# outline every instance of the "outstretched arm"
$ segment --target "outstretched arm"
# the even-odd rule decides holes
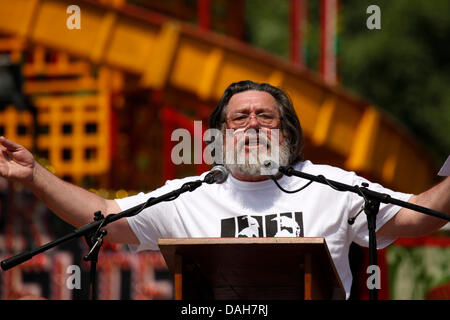
[[[391,237],[416,237],[426,235],[436,231],[446,224],[448,221],[430,216],[410,209],[402,208],[399,212],[382,227],[376,234]],[[448,177],[440,183],[428,190],[418,195],[412,196],[409,202],[418,205],[439,211],[445,213],[450,214],[450,177]]]
[[[25,185],[56,214],[62,219],[75,227],[79,227],[93,221],[93,213],[101,210],[103,214],[116,213],[120,212],[120,208],[114,200],[108,200],[75,185],[58,178],[35,161],[34,157],[27,149],[20,145],[3,137],[0,137],[0,175],[10,180],[21,182]],[[112,223],[105,228],[108,230],[108,240],[123,243],[140,243],[124,218]]]

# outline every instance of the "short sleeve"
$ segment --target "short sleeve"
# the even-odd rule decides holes
[[[369,243],[368,229],[367,222],[367,217],[363,211],[356,219],[353,225],[349,226],[353,233],[353,242],[364,247],[368,247]],[[390,195],[393,198],[406,202],[411,198],[412,194],[397,192],[384,187],[379,184],[371,182],[355,174],[353,179],[354,185],[360,186],[364,182],[369,184],[368,189],[377,192]],[[380,206],[376,221],[376,232],[387,222],[397,214],[401,207],[396,205],[381,203]],[[349,218],[355,216],[362,208],[364,204],[364,199],[360,196],[354,193],[350,193],[350,207]],[[396,240],[396,237],[385,237],[377,235],[377,249],[381,249],[387,246]]]
[[[159,250],[158,243],[158,239],[164,237],[168,237],[171,232],[171,221],[173,206],[170,202],[162,202],[147,208],[138,214],[134,216],[126,218],[130,227],[138,239],[140,243],[139,245],[129,245],[130,250],[133,252],[137,252],[147,250]],[[144,203],[151,197],[155,197],[163,193],[161,189],[167,189],[163,187],[152,192],[144,194],[145,193],[140,193],[134,196],[115,200],[121,209],[122,211]]]

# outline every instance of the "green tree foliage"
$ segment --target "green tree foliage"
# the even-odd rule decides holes
[[[435,158],[438,165],[442,163],[450,152],[450,1],[446,0],[425,1],[421,0],[342,0],[338,39],[340,80],[343,86],[350,89],[389,113],[422,143]],[[288,58],[289,38],[289,0],[247,0],[248,38],[250,43],[283,57]],[[307,41],[305,49],[307,67],[317,71],[319,51],[319,0],[308,0],[308,16]],[[374,4],[381,8],[381,30],[369,30],[366,26],[366,21],[370,15],[366,13],[367,7]]]
[[[429,150],[438,162],[443,162],[450,151],[450,1],[444,0],[423,1],[419,0],[403,0],[387,1],[360,0],[356,1],[343,1],[340,70],[343,85],[352,89],[389,112],[409,129]],[[366,28],[366,20],[369,16],[365,9],[371,4],[377,4],[381,10],[381,30],[370,30]]]
[[[288,20],[289,14],[289,0],[268,0],[247,0],[245,5],[246,7],[247,31],[248,41],[253,45],[285,58],[289,58],[289,24]]]

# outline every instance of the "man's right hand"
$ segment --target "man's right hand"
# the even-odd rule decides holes
[[[4,177],[8,179],[26,183],[33,181],[33,176],[35,165],[35,160],[31,152],[22,146],[2,136],[0,138],[0,176]]]

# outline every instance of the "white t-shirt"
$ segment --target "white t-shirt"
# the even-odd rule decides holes
[[[339,192],[326,185],[315,182],[302,191],[291,194],[283,192],[270,180],[255,182],[246,182],[235,179],[231,174],[223,184],[204,184],[194,191],[184,193],[173,201],[160,203],[146,209],[138,215],[126,219],[140,242],[138,246],[129,246],[133,251],[158,250],[157,242],[159,238],[230,237],[246,236],[251,237],[324,237],[348,298],[350,293],[352,278],[348,256],[350,246],[352,242],[368,247],[367,219],[363,212],[351,226],[347,223],[348,218],[354,217],[365,201],[353,192]],[[314,175],[322,175],[329,179],[353,186],[367,182],[371,190],[387,194],[407,202],[412,195],[393,191],[358,176],[354,173],[326,165],[316,165],[308,161],[296,163],[295,169]],[[199,176],[168,181],[164,186],[147,194],[141,193],[131,197],[116,200],[121,209],[125,210],[144,202],[150,197],[155,197],[177,189],[185,182],[204,178],[205,173]],[[377,230],[396,214],[401,208],[394,205],[381,204],[377,220]],[[285,190],[295,190],[310,181],[301,178],[284,176],[277,181]],[[392,243],[395,239],[377,236],[377,248],[382,248]]]

